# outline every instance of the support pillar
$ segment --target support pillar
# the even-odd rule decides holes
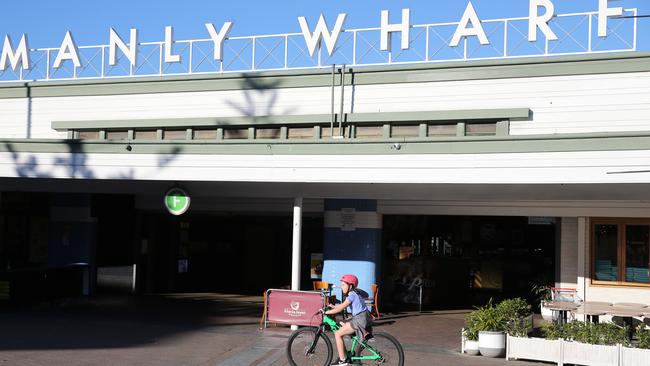
[[[302,209],[303,201],[302,197],[297,197],[294,199],[293,216],[293,225],[292,248],[292,269],[291,290],[296,291],[300,290],[301,264],[301,251],[302,219]],[[291,325],[291,330],[296,330],[299,328],[295,325]]]
[[[323,254],[324,259],[323,280],[332,283],[337,286],[342,275],[348,273],[355,274],[359,279],[359,289],[370,292],[371,284],[378,283],[380,263],[381,231],[381,216],[377,211],[377,204],[375,200],[364,200],[352,199],[348,200],[334,199],[327,199],[325,203]],[[340,300],[340,294],[336,293],[338,299]]]
[[[91,195],[79,194],[53,194],[50,210],[50,227],[48,251],[48,264],[50,268],[57,268],[61,270],[73,270],[76,266],[80,274],[80,295],[87,296],[92,294],[95,284],[95,280],[96,219],[91,216]]]
[[[300,274],[301,262],[301,246],[302,208],[303,200],[301,196],[294,199],[293,216],[293,228],[292,251],[292,270],[291,289],[295,291],[300,290],[300,280],[301,272]]]

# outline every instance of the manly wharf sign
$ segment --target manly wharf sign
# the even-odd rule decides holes
[[[459,21],[415,25],[410,22],[410,9],[402,9],[401,14],[391,14],[385,9],[379,14],[380,26],[373,28],[346,29],[345,24],[347,17],[345,13],[338,14],[332,25],[321,15],[313,27],[304,16],[297,18],[300,33],[229,37],[234,26],[234,22],[225,22],[219,28],[211,23],[205,24],[207,39],[175,40],[172,26],[164,27],[164,41],[143,42],[138,39],[138,29],[131,29],[127,37],[112,28],[108,29],[108,44],[96,45],[77,45],[70,30],[63,36],[61,44],[55,48],[29,48],[27,34],[23,34],[18,42],[13,42],[6,34],[0,56],[0,82],[118,78],[140,76],[180,75],[324,68],[334,64],[344,64],[351,67],[365,66],[515,58],[629,51],[635,51],[637,40],[637,10],[613,6],[616,0],[592,0],[598,9],[590,12],[563,14],[556,14],[553,0],[529,0],[529,15],[525,17],[483,20],[469,0]]]

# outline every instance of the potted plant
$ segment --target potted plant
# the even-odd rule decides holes
[[[491,298],[485,306],[477,308],[473,313],[476,330],[478,331],[478,345],[481,355],[489,357],[501,357],[505,352],[505,330],[507,322],[502,311],[497,307],[493,303]]]
[[[497,309],[501,312],[505,322],[505,331],[509,336],[526,337],[529,331],[532,327],[531,314],[531,306],[524,300],[520,298],[515,298],[509,299],[503,301],[497,305]]]
[[[540,305],[540,312],[543,319],[549,322],[555,320],[553,311],[547,308],[546,305],[552,299],[551,286],[544,284],[536,284],[532,286],[531,291],[537,300]]]
[[[476,311],[473,311],[467,315],[465,319],[466,323],[466,327],[464,328],[462,333],[463,339],[463,351],[470,355],[479,355],[479,344],[478,342],[479,324]]]
[[[485,306],[476,309],[466,316],[466,327],[463,331],[464,343],[463,349],[468,353],[473,352],[470,347],[474,347],[473,343],[468,346],[468,341],[474,340],[478,339],[478,349],[482,355],[490,357],[502,357],[505,353],[506,337],[506,333],[513,336],[527,336],[530,326],[530,305],[524,300],[520,298],[516,298],[503,301],[494,306],[492,298]]]

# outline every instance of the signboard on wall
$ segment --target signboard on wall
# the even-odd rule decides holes
[[[468,0],[461,15],[439,23],[411,24],[411,10],[406,8],[396,15],[384,10],[368,16],[375,17],[379,26],[353,29],[346,27],[347,13],[341,13],[327,20],[323,14],[315,21],[299,16],[293,26],[301,31],[292,33],[228,37],[236,23],[228,21],[216,26],[212,23],[205,23],[204,39],[175,40],[173,26],[161,28],[161,40],[143,42],[136,27],[120,34],[113,27],[106,30],[107,45],[78,45],[71,31],[67,31],[58,47],[29,48],[28,35],[23,33],[18,41],[5,34],[0,61],[0,82],[40,80],[85,79],[218,73],[320,68],[343,64],[353,67],[375,65],[439,62],[630,51],[635,51],[637,42],[637,10],[614,6],[614,0],[598,0],[596,10],[558,15],[553,0],[529,0],[528,14],[513,18],[485,19]]]

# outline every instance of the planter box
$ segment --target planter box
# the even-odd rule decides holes
[[[595,345],[576,342],[562,342],[562,354],[563,352],[562,362],[580,365],[599,366],[614,366],[619,365],[619,351],[620,346]]]
[[[507,336],[506,353],[506,359],[521,359],[542,361],[559,363],[561,359],[561,340],[549,340],[541,338],[532,338]]]
[[[638,366],[650,364],[650,350],[645,349],[627,348],[620,345],[608,346],[587,344],[576,342],[569,342],[561,340],[549,340],[541,338],[528,338],[508,336],[506,344],[506,360],[521,359],[558,363],[558,365],[571,364],[590,366]]]
[[[650,358],[650,349],[641,349],[633,348],[621,347],[621,355],[620,360],[621,362],[619,366],[625,366],[648,365]]]

